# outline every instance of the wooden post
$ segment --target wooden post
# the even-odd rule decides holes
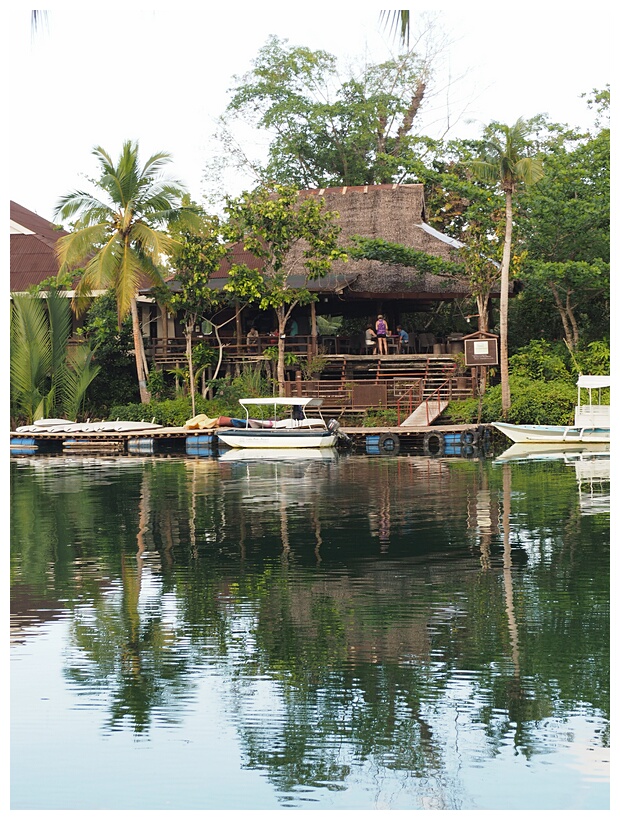
[[[318,335],[317,330],[316,311],[315,302],[310,303],[311,321],[311,355],[316,356],[318,352]]]
[[[238,355],[241,351],[242,337],[241,314],[241,310],[238,301],[235,301],[235,309],[236,343],[236,348]]]

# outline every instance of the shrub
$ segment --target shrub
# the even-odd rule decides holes
[[[394,427],[398,425],[398,421],[397,410],[390,408],[380,408],[370,408],[366,410],[363,418],[363,422],[362,426],[367,427]]]
[[[553,424],[557,425],[572,424],[574,417],[574,409],[577,399],[577,389],[569,380],[547,381],[534,380],[521,376],[510,376],[511,404],[507,421],[516,424]],[[502,418],[501,386],[497,385],[488,389],[481,400],[475,398],[450,403],[445,414],[453,423],[477,423],[480,410],[480,423],[491,423]]]
[[[552,381],[561,380],[572,381],[573,378],[569,370],[567,349],[559,343],[554,345],[545,340],[532,340],[510,357],[510,374],[540,381]]]

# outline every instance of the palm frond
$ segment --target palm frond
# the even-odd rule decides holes
[[[100,366],[94,363],[94,352],[87,343],[72,347],[68,353],[66,373],[61,400],[64,413],[67,418],[77,418],[81,409],[87,389],[101,370]]]
[[[42,402],[46,390],[51,358],[49,342],[49,327],[43,302],[40,298],[21,294],[13,294],[11,312],[10,381],[11,403],[22,416],[30,423],[36,417],[36,413]]]
[[[380,13],[380,20],[386,28],[390,29],[392,36],[398,36],[402,45],[409,46],[410,32],[410,10],[382,10]]]

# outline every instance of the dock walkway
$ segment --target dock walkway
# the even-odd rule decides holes
[[[163,427],[158,429],[115,432],[70,433],[64,432],[10,433],[10,450],[11,456],[76,452],[119,454],[172,454],[205,455],[216,454],[221,446],[214,430],[192,430],[182,427]],[[470,447],[491,439],[493,428],[489,425],[460,425],[375,427],[340,427],[350,441],[352,450],[364,452],[378,450],[386,453],[422,449],[433,454],[443,452],[445,447],[460,445]]]

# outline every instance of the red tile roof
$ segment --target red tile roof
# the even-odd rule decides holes
[[[15,228],[11,225],[10,246],[10,292],[23,292],[29,287],[58,274],[58,265],[54,249],[57,239],[68,232],[61,230],[57,230],[52,223],[11,200],[10,205],[10,220],[25,231],[14,233]]]

